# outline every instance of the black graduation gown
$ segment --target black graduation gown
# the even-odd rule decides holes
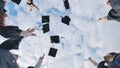
[[[98,65],[98,67],[96,68],[107,68],[109,67],[105,66],[105,61],[101,61]]]
[[[20,37],[20,32],[23,31],[16,26],[0,26],[0,35],[1,35],[6,38],[8,38],[15,39]]]
[[[112,8],[109,12],[107,16],[108,20],[115,20],[119,22],[120,22],[120,0],[110,0],[110,3]]]

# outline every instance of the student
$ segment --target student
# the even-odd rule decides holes
[[[110,20],[114,20],[120,22],[120,0],[108,0],[107,3],[107,5],[112,7],[113,8],[109,11],[108,15],[102,18],[99,18],[98,21],[105,21],[103,22]]]
[[[99,63],[98,63],[90,57],[86,60],[88,60],[93,64],[95,64],[93,65],[97,68],[109,68],[110,63],[112,62],[116,54],[117,56],[117,53],[113,52],[111,52],[109,53],[104,56],[104,60]]]
[[[35,66],[30,66],[26,68],[39,68],[41,65],[43,61],[45,54],[43,54],[43,56],[39,58],[39,59]]]
[[[43,56],[39,58],[39,59],[35,66],[30,66],[26,68],[39,68],[41,65],[45,55],[43,53]],[[17,61],[18,57],[18,55],[16,54],[12,54],[15,60],[16,61]],[[16,63],[15,68],[20,68],[20,66]]]
[[[87,60],[91,62],[95,67],[96,68],[98,67],[98,63],[90,57],[87,59]]]
[[[15,60],[16,58],[13,58],[13,56],[16,56],[16,55],[13,55],[11,56],[11,53],[8,51],[12,49],[18,49],[19,48],[19,44],[20,42],[24,36],[36,36],[34,33],[31,33],[34,32],[34,29],[29,29],[27,31],[23,31],[21,32],[19,37],[17,37],[13,39],[13,38],[12,39],[11,38],[3,42],[0,46],[0,68],[19,68],[19,65],[16,63],[16,60]],[[40,57],[40,59],[37,64],[35,65],[36,68],[41,65],[42,62],[42,59],[44,58],[44,54],[43,57]],[[15,28],[11,28],[10,30],[15,29]],[[3,52],[4,54],[2,54]],[[8,58],[8,57],[10,57]],[[8,62],[10,62],[8,63]],[[17,29],[17,28],[16,28]],[[5,53],[4,52],[5,52]],[[4,54],[5,54],[5,55]],[[6,55],[7,54],[7,55]],[[9,54],[10,54],[10,55]],[[6,60],[6,61],[5,61]],[[4,62],[3,62],[4,61]],[[11,64],[11,65],[10,65]]]
[[[31,12],[33,7],[34,7],[39,10],[40,10],[33,2],[33,0],[26,0],[28,5],[30,6],[30,10]]]
[[[19,49],[19,44],[23,38],[23,37],[32,36],[36,36],[36,34],[32,32],[36,31],[35,30],[34,28],[30,29],[28,29],[25,31],[20,30],[17,26],[4,26],[0,27],[0,35],[1,35],[6,38],[10,38],[9,39],[3,42],[0,46],[1,49],[9,50],[14,49]]]
[[[9,39],[5,41],[0,45],[0,49],[9,50],[15,49],[19,49],[19,44],[23,38],[24,37],[19,37],[21,38],[13,39]]]
[[[113,56],[111,56],[111,61],[113,61],[109,63],[108,68],[120,68],[120,53],[116,53],[118,54],[113,54]]]
[[[18,28],[20,27],[14,26],[0,26],[0,35],[1,35],[6,38],[16,39],[16,38],[30,36],[36,36],[36,34],[32,32],[36,31],[35,30],[34,28],[30,29],[30,28],[25,31],[24,31],[20,29]]]
[[[98,63],[90,57],[86,60],[89,60],[95,67],[96,68],[107,68],[106,64],[105,66],[105,61],[100,61],[102,62]]]

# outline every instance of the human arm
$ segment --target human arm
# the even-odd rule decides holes
[[[41,65],[45,55],[44,53],[43,56],[39,58],[39,60],[35,66],[34,68],[39,68]]]
[[[108,19],[106,15],[105,17],[101,18],[98,19],[97,22],[104,22],[108,21]]]
[[[35,9],[41,10],[34,4],[31,5],[31,6],[37,8]]]
[[[20,34],[20,36],[25,36],[23,37],[32,36],[36,36],[36,34],[32,32],[36,31],[35,30],[34,28],[30,29],[29,27],[26,31],[22,31]]]
[[[96,68],[98,65],[98,63],[90,57],[86,60],[90,61]]]

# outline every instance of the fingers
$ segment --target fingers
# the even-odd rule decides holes
[[[46,56],[45,55],[44,53],[42,57]]]
[[[108,20],[106,15],[105,17],[101,18],[98,19],[97,22],[106,22]]]
[[[102,18],[100,18],[96,21],[98,22],[102,21]]]
[[[33,28],[29,31],[32,32],[36,31],[35,30],[35,28]]]
[[[34,33],[32,33],[31,36],[38,36]]]
[[[92,57],[87,58],[90,60],[91,58]]]
[[[44,53],[42,57],[40,57],[40,60],[43,60],[45,55]]]
[[[32,37],[33,36],[38,36],[34,33],[31,32],[34,32],[35,30],[35,28],[31,28],[33,29],[29,29],[29,34],[30,32]]]
[[[88,59],[84,59],[84,61],[88,61]]]
[[[102,20],[102,18],[99,18],[98,21]]]
[[[32,36],[38,36],[34,33],[33,33],[35,30],[35,28],[30,29],[29,27],[26,31],[22,31],[20,34],[20,35],[25,37]]]
[[[30,33],[35,31],[35,28],[30,29],[29,27],[27,30],[29,33],[30,31]]]
[[[28,28],[27,31],[30,31],[30,28]]]
[[[87,61],[91,60],[91,57],[90,57],[87,59],[84,60]]]
[[[32,8],[30,8],[30,13],[32,10]]]
[[[42,59],[44,59],[45,54],[43,54]]]

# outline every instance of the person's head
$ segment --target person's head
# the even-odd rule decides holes
[[[5,22],[4,24],[5,19],[3,15],[1,16],[0,14],[0,26],[5,26]]]
[[[107,3],[108,6],[111,6],[110,1],[111,0],[108,0]]]
[[[104,56],[104,60],[107,64],[108,63],[112,62],[114,58],[117,53],[115,52],[111,52],[107,54]]]
[[[18,54],[12,54],[15,60],[19,59],[18,58]]]

